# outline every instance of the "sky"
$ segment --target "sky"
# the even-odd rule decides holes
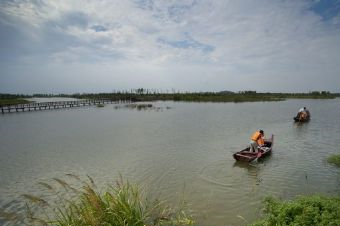
[[[240,91],[251,90],[259,92],[305,92],[326,90],[332,92],[340,92],[340,0],[91,0],[0,0],[0,93],[68,93],[109,92],[141,88],[165,91]]]

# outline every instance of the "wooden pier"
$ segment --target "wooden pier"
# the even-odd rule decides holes
[[[118,100],[102,99],[88,99],[90,100],[69,101],[47,102],[33,103],[23,104],[13,105],[1,106],[1,112],[2,114],[6,113],[19,112],[25,112],[43,110],[59,109],[64,108],[68,108],[79,107],[95,105],[109,104],[118,103],[128,103],[132,101],[128,100],[122,100],[116,101]]]

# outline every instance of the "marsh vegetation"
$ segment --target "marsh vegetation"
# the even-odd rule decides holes
[[[250,225],[251,226],[269,226],[273,225],[290,226],[307,226],[311,225],[324,226],[335,226],[340,225],[340,197],[330,197],[315,195],[311,196],[302,196],[294,200],[285,201],[270,197],[265,199],[264,204],[264,214],[263,218],[257,222]]]
[[[152,104],[137,103],[134,103],[130,104],[120,105],[116,105],[115,104],[114,109],[128,109],[142,111],[148,110],[161,111],[164,109],[170,109],[172,108],[168,106],[164,107],[161,107],[155,106]]]
[[[96,226],[100,225],[111,226],[183,226],[196,224],[192,216],[188,214],[189,210],[185,202],[180,202],[177,208],[170,208],[164,201],[148,199],[146,193],[137,186],[129,183],[121,178],[102,192],[100,192],[91,176],[86,180],[81,180],[78,176],[71,174],[66,175],[73,179],[73,183],[70,183],[63,179],[54,178],[49,182],[38,182],[45,194],[39,196],[27,194],[20,195],[26,201],[26,210],[20,213],[13,211],[9,204],[6,209],[0,209],[0,219],[8,225],[47,226]],[[263,226],[274,225],[293,226],[298,225],[302,226],[315,225],[321,226],[340,225],[340,198],[317,195],[301,196],[293,200],[282,200],[272,197],[267,197],[264,201],[263,215],[261,219],[253,223],[247,222],[243,217],[239,216],[246,221],[248,226]]]
[[[301,196],[293,200],[282,200],[272,197],[267,197],[264,201],[263,218],[249,226],[259,226],[276,225],[293,226],[297,225],[304,226],[312,225],[325,226],[340,225],[340,197],[336,196],[308,195],[310,196]],[[340,155],[333,154],[326,160],[330,163],[340,167]]]
[[[11,99],[0,99],[0,107],[3,106],[11,105],[24,104],[30,103],[30,101],[24,99],[18,98],[15,98]]]
[[[99,108],[105,107],[105,105],[103,104],[97,104],[96,106]]]
[[[148,199],[146,193],[137,186],[129,183],[120,179],[114,184],[109,186],[104,192],[99,192],[97,187],[92,178],[82,181],[77,175],[67,174],[70,178],[77,180],[72,184],[63,179],[55,178],[49,183],[43,182],[38,182],[45,192],[43,195],[39,196],[27,194],[22,195],[26,203],[26,210],[22,213],[12,212],[8,210],[10,206],[0,211],[0,217],[10,225],[47,226],[45,225],[60,226],[97,226],[101,225],[106,226],[161,226],[165,225],[178,226],[193,225],[194,222],[184,209],[185,203],[180,203],[177,209],[171,208],[163,202],[156,199],[152,200]],[[50,197],[55,197],[49,202]]]
[[[327,160],[328,162],[337,166],[340,167],[340,154],[334,154],[330,156],[329,156]]]
[[[13,94],[0,94],[0,106],[7,105],[12,105],[24,103],[28,103],[28,101],[22,98],[42,97],[46,98],[55,97],[65,97],[81,99],[108,99],[116,101],[120,100],[139,101],[177,101],[200,102],[246,102],[269,101],[282,101],[290,98],[299,99],[330,99],[335,98],[339,94],[333,94],[327,91],[314,91],[307,93],[259,93],[255,91],[245,91],[233,92],[229,91],[213,92],[177,92],[173,90],[172,92],[141,88],[137,89],[133,89],[129,91],[116,91],[109,93],[94,93],[56,94],[35,94],[31,95]]]
[[[331,99],[337,97],[334,95],[327,91],[322,91],[320,92],[316,91],[308,93],[259,93],[255,91],[248,91],[232,92],[228,91],[216,92],[160,92],[156,90],[139,89],[135,90],[121,92],[119,91],[111,93],[82,94],[74,94],[70,97],[77,98],[83,98],[87,99],[98,98],[105,98],[115,100],[149,101],[155,101],[159,100],[164,101],[179,101],[202,102],[245,102],[268,101],[281,101],[290,98],[322,99]]]

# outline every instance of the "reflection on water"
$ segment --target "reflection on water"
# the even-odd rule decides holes
[[[16,200],[21,193],[38,193],[38,181],[48,182],[52,178],[63,178],[67,172],[82,176],[91,175],[100,187],[118,178],[119,172],[127,179],[140,185],[152,194],[175,204],[183,196],[190,203],[190,207],[201,225],[228,225],[241,226],[258,218],[262,201],[268,194],[284,198],[292,198],[298,195],[315,193],[332,194],[339,194],[340,183],[339,170],[325,161],[328,155],[339,152],[340,134],[340,99],[333,100],[290,100],[282,102],[236,103],[202,103],[156,102],[151,103],[155,109],[167,109],[163,111],[152,110],[139,111],[119,107],[109,104],[102,108],[87,107],[36,112],[17,113],[0,115],[0,203],[2,207],[12,200]],[[275,141],[272,155],[256,163],[250,164],[238,163],[233,159],[232,154],[248,145],[250,135],[260,127],[267,134],[275,134]],[[313,117],[310,122],[303,124],[293,123],[293,117],[301,106],[308,106]]]
[[[72,98],[60,97],[43,98],[33,97],[35,98],[26,98],[26,100],[33,102],[39,103],[48,102],[53,102],[70,101],[77,101],[81,99]]]
[[[233,166],[234,167],[239,167],[245,169],[245,170],[247,176],[248,174],[249,178],[252,178],[255,185],[259,185],[260,184],[262,180],[259,174],[261,167],[257,162],[255,163],[237,162],[235,162]]]

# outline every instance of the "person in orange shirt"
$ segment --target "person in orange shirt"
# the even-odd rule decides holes
[[[251,137],[250,146],[250,150],[248,151],[257,153],[258,151],[259,146],[265,145],[264,144],[264,131],[262,130],[258,130],[260,131],[256,131]]]

